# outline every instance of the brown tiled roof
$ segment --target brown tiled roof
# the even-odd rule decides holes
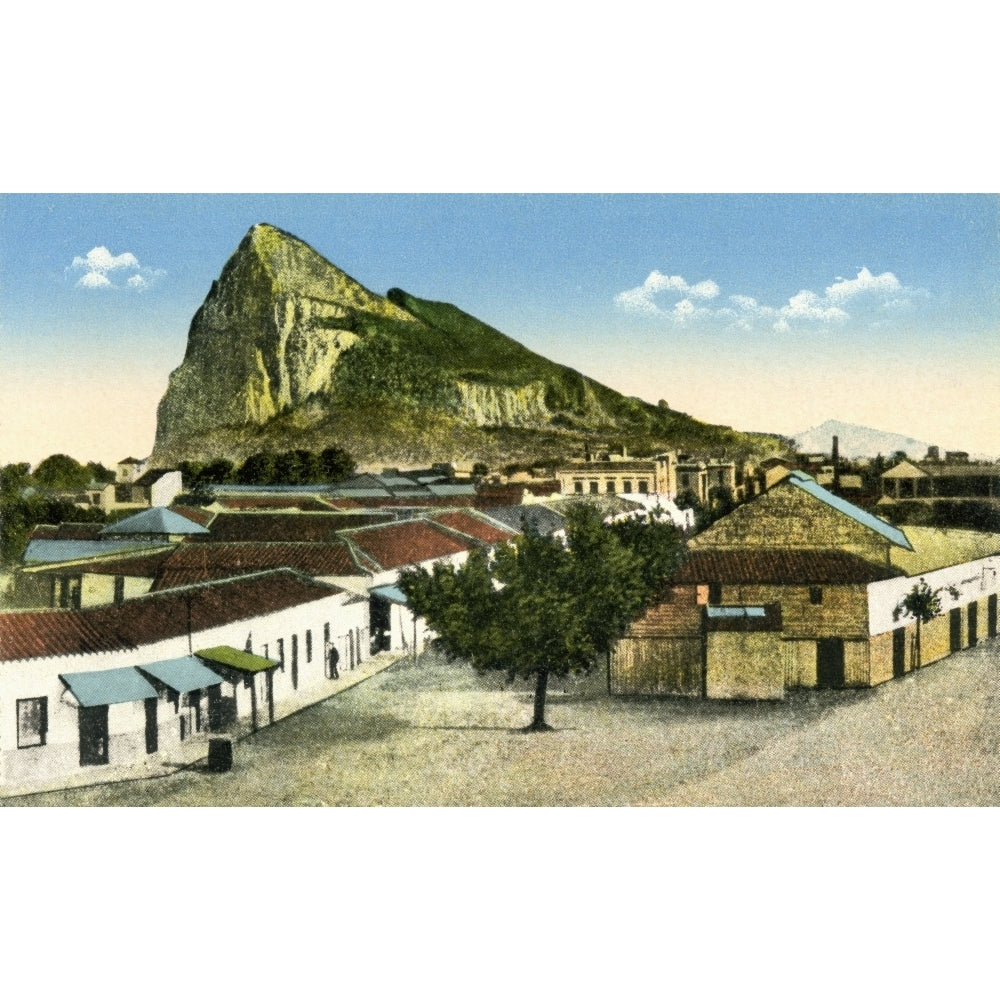
[[[317,582],[290,570],[278,570],[232,580],[149,594],[127,601],[120,605],[74,611],[14,612],[0,614],[0,661],[132,648],[185,634],[189,627],[195,632],[250,619],[320,599],[339,592],[339,588]]]
[[[169,509],[181,516],[187,518],[204,527],[209,525],[215,515],[214,511],[205,510],[201,508],[187,505],[171,505]]]
[[[98,540],[104,524],[100,523],[83,523],[65,522],[59,525],[37,525],[28,536],[32,540]]]
[[[372,558],[382,569],[391,569],[431,560],[468,551],[471,543],[463,543],[443,528],[421,520],[415,520],[382,525],[377,527],[358,529],[343,534],[362,554]]]
[[[309,496],[262,494],[220,497],[217,502],[228,510],[237,511],[269,510],[286,510],[295,509],[308,512],[322,512],[331,510],[331,505],[314,496]]]
[[[760,548],[741,550],[696,550],[673,576],[670,582],[703,584],[711,582],[727,583],[810,584],[864,584],[900,575],[899,571],[869,562],[851,553],[839,550],[779,549]]]
[[[292,542],[328,542],[336,540],[336,533],[342,529],[384,523],[392,516],[376,513],[331,512],[325,513],[274,513],[219,512],[210,525],[210,535],[203,538],[202,542],[279,541]]]
[[[174,547],[159,551],[127,557],[110,558],[69,565],[58,564],[37,572],[85,574],[154,578],[160,570],[164,561],[171,553]]]
[[[441,525],[459,533],[490,545],[500,544],[516,537],[516,533],[476,515],[470,512],[462,511],[448,511],[428,518],[432,523]]]
[[[354,576],[374,568],[360,564],[345,541],[322,543],[252,542],[237,542],[181,546],[166,559],[154,586],[155,591],[192,583],[238,576],[261,571],[287,567],[311,576]]]
[[[92,615],[85,611],[54,610],[0,613],[0,662],[56,655],[82,654],[129,648],[130,642],[107,623],[94,621]]]
[[[475,505],[476,496],[472,494],[464,495],[460,494],[443,496],[422,495],[418,497],[374,497],[365,499],[365,506],[372,509],[379,509],[406,508],[414,510],[430,509],[442,507],[471,507]]]

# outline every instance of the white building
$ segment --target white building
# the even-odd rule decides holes
[[[289,570],[280,570],[149,594],[121,605],[89,609],[7,613],[0,615],[0,787],[6,794],[56,786],[86,771],[97,781],[146,773],[186,740],[206,740],[210,729],[236,735],[260,727],[332,692],[331,651],[340,671],[356,667],[367,655],[368,601]]]

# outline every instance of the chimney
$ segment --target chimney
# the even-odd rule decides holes
[[[839,440],[837,435],[833,435],[832,442],[832,452],[831,457],[833,468],[832,490],[835,492],[839,490],[840,486],[839,455]]]

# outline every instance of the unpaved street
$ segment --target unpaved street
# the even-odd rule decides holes
[[[4,800],[9,805],[738,805],[1000,805],[1000,640],[993,640],[875,689],[856,691],[797,691],[784,703],[749,704],[610,698],[601,675],[551,685],[548,717],[556,732],[525,735],[515,730],[530,719],[531,692],[526,688],[504,689],[500,676],[478,678],[470,669],[426,654],[416,666],[406,660],[357,686],[236,744],[233,772],[219,775],[198,767],[167,777]]]

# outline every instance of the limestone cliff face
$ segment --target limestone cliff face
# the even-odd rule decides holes
[[[410,314],[358,284],[298,239],[267,225],[257,225],[246,235],[192,320],[184,363],[173,372],[158,411],[157,445],[224,426],[262,425],[282,413],[303,405],[312,397],[330,390],[338,358],[359,339],[357,330],[367,319],[416,323]]]
[[[465,456],[501,462],[549,454],[572,454],[595,434],[642,448],[708,443],[744,448],[743,435],[623,395],[543,356],[451,304],[420,299],[394,288],[384,297],[369,291],[296,237],[262,223],[247,233],[192,319],[183,363],[173,372],[159,406],[154,460],[164,463],[224,457],[237,461],[256,451],[304,447],[316,451],[334,442],[348,449],[360,463],[421,463]]]

